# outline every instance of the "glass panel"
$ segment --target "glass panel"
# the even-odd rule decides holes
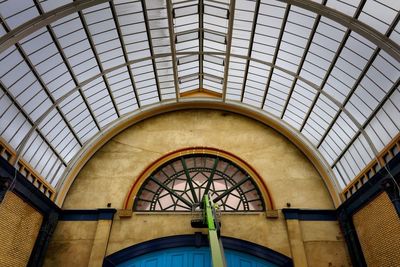
[[[328,0],[326,6],[337,10],[352,17],[353,17],[356,11],[358,6],[359,6],[360,0],[349,0],[345,1],[339,0]]]
[[[130,111],[136,110],[138,108],[135,96],[134,89],[127,67],[123,67],[107,74],[106,77],[111,90],[112,90],[114,99],[118,107],[121,114],[124,114]]]
[[[310,81],[319,86],[322,82],[325,77],[337,50],[338,50],[340,42],[342,41],[345,32],[345,28],[339,24],[331,20],[322,17],[319,23],[310,46],[300,73],[301,77],[302,77]]]
[[[79,92],[75,92],[61,102],[60,107],[64,114],[67,119],[82,142],[85,142],[91,138],[94,134],[98,132],[96,125],[80,93]]]
[[[148,103],[147,104],[153,103],[159,101],[157,88],[154,74],[153,69],[152,61],[147,60],[140,62],[130,67],[134,76],[136,88],[138,92],[139,98],[142,104]]]
[[[288,104],[288,106],[283,119],[289,122],[294,128],[300,129],[301,125],[302,125],[306,115],[309,111],[311,105],[316,95],[316,91],[307,84],[299,80],[297,80],[296,84]]]
[[[96,117],[101,127],[105,126],[109,122],[109,118],[117,119],[117,114],[115,113],[115,109],[112,102],[103,79],[99,78],[94,80],[81,88]]]
[[[354,177],[374,155],[359,127],[363,128],[378,151],[399,133],[400,123],[398,81],[400,66],[397,61],[366,38],[334,21],[293,5],[274,0],[251,1],[247,0],[236,0],[234,14],[229,14],[230,1],[172,1],[174,42],[177,54],[178,78],[180,93],[203,87],[221,94],[225,81],[227,86],[226,96],[228,100],[241,101],[246,105],[262,109],[283,120],[296,129],[317,146],[323,156],[332,164],[341,186]],[[68,162],[80,147],[70,128],[83,143],[97,134],[101,128],[118,118],[117,113],[124,114],[135,111],[140,107],[176,97],[168,18],[165,0],[154,1],[150,0],[138,1],[116,0],[112,2],[101,3],[64,17],[32,33],[1,53],[0,76],[2,93],[0,103],[1,136],[14,147],[18,147],[34,122],[49,112],[28,143],[27,156],[42,174],[56,185]],[[397,43],[400,38],[400,28],[397,19],[400,8],[400,2],[395,0],[343,1],[342,0],[316,1],[367,24]],[[0,36],[38,16],[40,12],[50,12],[74,2],[70,0],[50,1],[21,0],[17,1],[2,1],[0,5],[1,23]],[[229,19],[233,16],[231,59],[225,57]],[[245,205],[235,196],[224,198],[233,200],[237,206]],[[170,202],[185,204],[177,197],[169,197]],[[226,82],[224,72],[229,59],[229,65]],[[259,3],[259,14],[254,13]],[[284,22],[285,11],[289,16]]]
[[[11,29],[15,28],[35,17],[39,15],[39,13],[32,0],[20,0],[16,1],[0,1],[0,12],[1,16],[7,24]]]
[[[67,4],[72,3],[72,0],[62,0],[52,1],[44,0],[40,0],[39,2],[41,6],[45,12],[48,12],[55,9]]]
[[[392,1],[385,1],[371,0],[366,2],[359,17],[359,20],[366,23],[377,30],[382,33],[386,32],[399,11],[400,9],[400,5],[399,1]]]
[[[274,69],[269,86],[265,104],[263,108],[269,111],[273,114],[280,117],[283,110],[283,106],[285,103],[288,96],[289,90],[292,84],[294,77],[280,70]]]

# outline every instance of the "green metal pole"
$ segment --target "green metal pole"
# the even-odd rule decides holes
[[[205,217],[208,228],[208,236],[209,240],[212,259],[212,267],[225,267],[226,263],[222,244],[219,239],[217,226],[218,222],[215,213],[215,209],[213,201],[206,195],[204,195],[204,207]]]

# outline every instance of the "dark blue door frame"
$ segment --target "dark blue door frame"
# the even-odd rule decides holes
[[[159,250],[181,247],[204,247],[209,246],[207,236],[200,233],[196,233],[193,235],[180,235],[160,238],[148,241],[123,249],[108,256],[104,259],[103,266],[108,267],[116,266],[121,263],[125,262],[136,257]],[[293,266],[292,259],[278,252],[251,242],[229,237],[222,237],[222,241],[224,248],[239,251],[265,260],[282,267],[289,267]]]

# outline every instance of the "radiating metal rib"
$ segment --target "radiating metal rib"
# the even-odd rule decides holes
[[[234,190],[239,188],[241,186],[246,182],[252,179],[249,177],[245,177],[234,185],[225,191],[220,195],[213,200],[216,202],[217,202],[221,200],[230,193]]]
[[[288,19],[288,17],[290,10],[290,5],[287,5],[283,19],[281,27],[280,32],[275,50],[274,56],[272,61],[272,65],[275,65],[280,48],[280,47],[282,40],[283,35],[285,31],[285,27]],[[271,67],[267,81],[264,92],[262,103],[260,108],[263,109],[266,100],[270,85],[272,77],[274,71],[274,67]]]
[[[381,50],[381,48],[377,47],[370,58],[367,63],[364,67],[361,73],[348,94],[343,102],[342,107],[336,114],[318,143],[317,148],[319,148],[333,126],[336,122],[340,115],[343,109],[349,101],[358,87],[361,82],[366,75],[369,69],[372,65]],[[399,20],[399,16],[398,14],[396,18],[393,22],[391,26],[384,35],[389,36],[392,32],[397,24]],[[379,151],[373,151],[376,155]],[[363,127],[359,129],[363,130]]]
[[[320,86],[321,90],[324,87],[327,82],[328,78],[330,77],[331,73],[335,66],[337,61],[338,60],[341,53],[344,48],[347,41],[350,36],[351,32],[352,31],[348,28],[345,33],[343,38],[339,46],[323,79]],[[320,94],[318,91],[311,104],[307,113],[299,130],[301,132],[305,126],[319,98]],[[354,15],[354,18],[358,18],[366,1],[367,0],[363,0],[359,5]]]
[[[148,41],[150,50],[150,54],[152,58],[152,64],[155,78],[158,95],[159,101],[162,101],[162,96],[160,88],[160,85],[158,77],[158,73],[155,60],[154,57],[154,51],[151,34],[149,22],[145,0],[141,0],[142,7],[143,11],[144,19],[146,28],[147,36]]]
[[[56,101],[52,95],[49,89],[45,83],[42,79],[32,63],[19,43],[15,44],[15,45],[22,58],[23,58],[25,62],[28,66],[32,73],[33,74],[48,98],[52,103],[52,104],[56,103]],[[56,105],[56,109],[72,134],[76,140],[80,145],[81,146],[83,145],[80,139],[71,125],[58,105]],[[10,30],[7,24],[0,18],[1,23],[3,24],[6,31],[9,32]],[[25,115],[29,116],[28,114]],[[13,99],[16,101],[14,98]]]
[[[204,54],[203,56],[204,48],[204,0],[199,0],[199,8],[198,6],[199,14],[199,58],[198,56],[199,62],[199,88],[203,90],[203,86],[204,72],[203,66]]]
[[[31,125],[31,126],[35,125],[35,124],[30,117],[23,109],[16,99],[6,90],[2,82],[0,82],[0,87],[6,96],[10,98],[13,103],[19,111]],[[67,165],[63,158],[57,151],[46,137],[41,131],[42,130],[38,129],[36,130],[38,134],[48,146],[57,157],[64,165],[64,166],[68,166]],[[17,157],[15,163],[15,167],[18,162],[20,155],[21,154],[17,152]],[[19,151],[21,148],[22,141],[19,147],[20,147]]]
[[[223,83],[222,92],[222,100],[225,102],[226,99],[227,85],[229,70],[230,58],[232,42],[233,28],[234,20],[235,8],[236,0],[230,0],[229,11],[228,31],[226,39],[227,39],[226,50],[225,60],[224,73]]]
[[[118,35],[119,40],[121,45],[121,49],[122,49],[125,62],[128,63],[129,61],[128,55],[122,33],[120,25],[118,20],[114,2],[110,0],[110,3],[112,14],[116,27]],[[140,109],[141,105],[138,93],[136,87],[135,79],[131,69],[129,65],[128,64],[127,69],[135,97],[138,107]]]
[[[247,56],[248,58],[246,63],[245,72],[243,80],[243,83],[241,91],[241,97],[240,101],[243,102],[243,100],[245,92],[245,88],[247,83],[247,79],[250,65],[250,61],[251,57],[253,44],[254,43],[255,33],[258,19],[260,4],[261,4],[261,0],[257,0],[256,3],[254,14],[250,40],[248,50]]]
[[[50,25],[47,25],[46,28],[50,35],[59,53],[63,60],[63,61],[67,68],[68,72],[72,78],[76,87],[80,84],[77,78],[72,70],[72,68],[67,58],[61,45],[56,37],[55,33]],[[100,131],[101,128],[95,116],[93,111],[90,106],[81,88],[78,91],[82,98],[86,107],[87,107],[88,111],[97,127]],[[39,13],[43,14],[43,11],[40,5],[41,4],[38,4],[37,0],[35,0],[35,4]]]
[[[374,110],[363,124],[358,130],[354,136],[342,151],[332,165],[332,168],[337,164],[357,138],[364,130],[369,123],[376,115],[390,97],[396,90],[399,85],[400,87],[400,77],[398,79],[380,102],[378,106]],[[354,93],[361,81],[364,77],[381,50],[380,48],[376,48],[376,49],[368,62],[364,68],[363,72],[361,74],[343,103],[343,109]],[[397,15],[389,29],[387,30],[386,35],[389,36],[393,31],[400,19],[400,14]],[[342,110],[339,110],[330,125],[329,130],[337,120],[340,115]],[[329,131],[327,130],[324,134],[317,146],[318,148],[322,143],[326,137]],[[376,157],[378,152],[376,149],[374,152]]]
[[[95,58],[98,67],[101,73],[102,72],[104,71],[102,64],[102,63],[97,52],[97,50],[90,32],[85,18],[81,10],[80,12],[79,10],[78,14],[84,30]],[[113,106],[118,117],[120,117],[120,112],[114,98],[113,93],[109,84],[108,81],[105,76],[102,76],[103,81],[106,87],[106,89],[111,99]]]
[[[171,52],[173,66],[174,82],[175,87],[176,101],[178,102],[180,97],[180,93],[178,76],[177,59],[176,55],[175,36],[174,28],[173,15],[173,9],[171,0],[166,0],[167,11],[168,17],[169,33]]]
[[[321,18],[321,15],[317,15],[317,16],[314,22],[308,41],[306,45],[301,59],[297,70],[296,75],[300,75],[301,71],[302,71],[305,60],[311,45],[313,43],[313,39],[315,35],[317,29]],[[282,111],[281,119],[283,119],[295,87],[298,79],[296,76],[293,81],[291,86]],[[325,5],[327,1],[328,0],[324,0],[322,5]]]
[[[194,203],[198,203],[199,201],[199,199],[197,197],[192,181],[192,177],[191,177],[185,161],[185,159],[183,156],[181,159],[182,166],[183,166],[186,177],[187,183],[189,184],[190,190],[191,191]]]
[[[191,209],[192,207],[192,203],[185,199],[181,196],[175,192],[176,191],[170,188],[166,185],[153,176],[151,176],[150,179],[158,185],[167,191],[185,204]]]

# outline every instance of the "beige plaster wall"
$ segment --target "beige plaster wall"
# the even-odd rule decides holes
[[[207,234],[206,229],[196,229],[191,227],[190,222],[192,218],[192,214],[150,214],[138,213],[129,218],[119,218],[118,216],[114,219],[107,250],[107,255],[111,254],[123,248],[149,240],[165,236],[188,234],[193,234],[198,231]],[[221,235],[245,240],[265,246],[277,251],[290,257],[290,249],[288,245],[285,222],[283,219],[267,219],[264,212],[251,214],[223,214],[221,217]]]
[[[298,149],[283,136],[269,127],[246,117],[226,112],[207,110],[188,110],[169,113],[151,118],[132,126],[113,138],[93,156],[80,172],[70,189],[63,205],[65,209],[82,208],[90,209],[106,207],[107,203],[112,203],[112,207],[122,208],[124,199],[131,185],[144,168],[165,154],[184,147],[205,146],[226,150],[240,157],[251,165],[264,179],[269,189],[277,208],[286,207],[286,203],[290,202],[292,207],[305,208],[334,208],[331,199],[320,176],[302,152]]]
[[[294,208],[323,209],[334,209],[333,203],[320,176],[304,154],[283,136],[271,128],[251,119],[240,115],[218,111],[200,110],[189,110],[169,113],[151,118],[132,126],[114,137],[91,158],[78,175],[70,189],[63,205],[63,209],[94,209],[106,207],[107,203],[112,203],[112,208],[123,209],[123,202],[131,186],[139,174],[149,165],[168,152],[187,147],[198,146],[206,146],[225,150],[241,158],[251,165],[265,181],[277,209],[285,208],[287,202]],[[135,214],[130,218],[120,218],[116,215],[112,226],[106,253],[107,255],[134,244],[160,237],[181,234],[189,234],[199,230],[190,227],[191,214]],[[240,215],[223,214],[222,219],[222,234],[246,240],[266,246],[288,256],[292,256],[287,231],[287,225],[280,211],[279,219],[267,219],[264,213]],[[47,266],[58,266],[64,261],[73,266],[85,266],[89,257],[95,228],[81,229],[79,225],[71,222],[60,222],[50,247],[50,258],[46,259]],[[324,227],[318,227],[318,238],[312,236],[312,227],[304,226],[305,232],[307,256],[311,261],[320,256],[310,251],[317,248],[327,253],[334,247],[333,254],[345,250],[343,243],[336,240],[339,230],[337,226],[328,227],[325,233]],[[70,259],[72,253],[79,250],[83,253],[81,259]]]
[[[91,251],[97,227],[97,221],[59,221],[51,240],[45,257],[44,266],[50,266],[48,267],[56,266],[60,267],[65,266],[81,267],[88,266]]]
[[[339,223],[336,221],[300,221],[301,231],[307,258],[308,266],[311,267],[330,266],[334,267],[351,266],[351,262],[348,254],[343,235],[341,234]]]

